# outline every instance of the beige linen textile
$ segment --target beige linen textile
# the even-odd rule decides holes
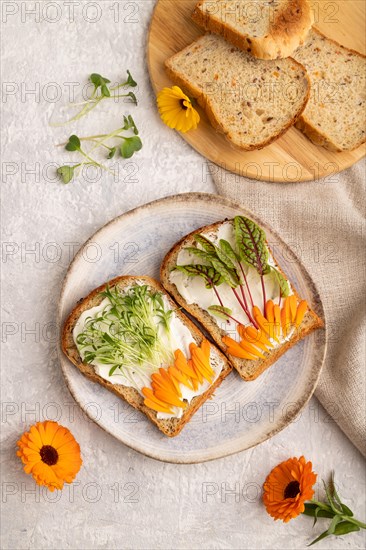
[[[213,165],[209,165],[219,193],[240,203],[271,225],[294,250],[302,260],[318,287],[325,310],[328,334],[328,348],[324,366],[315,394],[324,407],[358,449],[366,456],[365,390],[366,386],[365,339],[366,316],[365,307],[365,273],[366,269],[365,246],[365,198],[366,164],[364,159],[351,168],[341,173],[322,180],[292,184],[263,182],[237,176]]]

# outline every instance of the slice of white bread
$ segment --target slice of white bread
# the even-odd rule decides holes
[[[291,58],[274,61],[259,60],[231,45],[218,35],[208,33],[166,61],[166,68],[171,79],[185,90],[189,96],[194,97],[206,112],[211,123],[215,129],[223,133],[232,145],[243,150],[260,149],[277,139],[295,122],[305,108],[310,92],[309,79],[303,66]]]
[[[185,410],[181,418],[158,419],[156,412],[144,404],[144,399],[136,389],[118,384],[113,384],[98,375],[92,365],[83,362],[73,339],[73,330],[81,314],[85,311],[100,304],[103,299],[101,292],[105,291],[108,285],[111,290],[116,286],[121,290],[134,284],[144,284],[164,294],[175,313],[190,331],[196,344],[200,345],[204,337],[195,325],[184,315],[158,282],[149,277],[122,276],[111,280],[92,291],[88,296],[81,300],[71,312],[64,325],[62,333],[62,350],[71,362],[89,379],[100,384],[126,401],[136,409],[141,411],[166,435],[170,437],[178,435],[189,420],[202,404],[212,395],[214,391],[231,371],[231,367],[226,358],[215,346],[211,344],[211,356],[214,355],[214,361],[223,366],[219,376],[206,392],[193,398],[189,405]]]
[[[295,125],[314,143],[332,151],[340,151],[353,150],[366,141],[366,56],[352,50],[345,48],[316,30],[312,29],[305,44],[294,53],[294,58],[304,65],[308,72],[312,88],[310,98],[304,111]]]
[[[244,380],[248,381],[256,378],[297,342],[313,331],[323,326],[323,321],[318,317],[316,313],[309,308],[299,328],[295,330],[289,339],[278,347],[264,353],[265,357],[255,361],[236,357],[227,353],[228,346],[223,342],[223,337],[227,335],[226,331],[222,329],[219,324],[219,320],[197,304],[193,303],[189,304],[180,293],[177,287],[170,279],[171,272],[176,267],[179,253],[183,248],[190,247],[195,245],[195,235],[202,233],[211,235],[216,233],[222,224],[229,220],[225,220],[196,230],[186,236],[172,247],[163,260],[161,267],[160,277],[164,287],[182,307],[198,321],[208,332],[212,338],[227,356],[232,364]],[[274,259],[277,269],[286,277],[277,264],[275,257]],[[293,288],[293,291],[299,301],[301,299]]]
[[[312,25],[313,20],[312,11],[308,0],[264,0],[253,2],[253,0],[201,0],[197,5],[192,15],[194,21],[205,29],[221,35],[232,44],[258,58],[265,59],[272,59],[289,57],[297,47],[302,44]]]

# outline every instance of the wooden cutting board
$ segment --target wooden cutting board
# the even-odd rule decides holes
[[[197,130],[182,134],[183,138],[209,161],[232,172],[255,179],[269,181],[292,182],[308,181],[326,176],[331,181],[337,182],[337,173],[349,167],[364,156],[366,148],[365,144],[352,152],[335,153],[314,145],[297,129],[291,128],[285,135],[269,146],[259,151],[243,152],[234,149],[225,138],[212,128],[204,112],[198,107],[201,117],[201,121]],[[165,73],[164,63],[167,58],[187,46],[203,32],[190,18],[197,0],[158,0],[153,14],[148,38],[147,59],[151,82],[156,93],[164,87],[173,85]],[[313,3],[315,22],[317,28],[343,45],[365,53],[366,39],[365,24],[366,4],[365,0],[318,0]]]

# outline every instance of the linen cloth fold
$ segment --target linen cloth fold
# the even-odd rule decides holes
[[[328,347],[325,362],[315,394],[327,412],[364,456],[366,456],[366,370],[365,354],[366,302],[365,209],[366,163],[364,158],[351,168],[331,177],[311,182],[293,183],[277,183],[258,181],[236,175],[210,164],[211,173],[219,193],[243,205],[271,225],[296,252],[303,262],[318,288],[323,304],[327,321]]]

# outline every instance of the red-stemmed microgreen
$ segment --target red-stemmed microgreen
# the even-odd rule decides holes
[[[232,315],[232,311],[226,307],[216,287],[223,283],[227,284],[246,315],[255,328],[259,328],[258,324],[252,314],[254,303],[243,264],[255,269],[260,276],[263,299],[263,312],[267,301],[264,277],[271,274],[275,277],[280,289],[280,298],[289,295],[289,284],[282,274],[276,268],[269,264],[269,252],[266,242],[265,232],[251,220],[242,216],[236,216],[233,221],[235,240],[235,246],[231,245],[227,240],[221,239],[218,244],[213,243],[206,237],[200,234],[193,236],[197,245],[185,248],[187,252],[204,260],[205,264],[176,265],[176,269],[191,277],[199,276],[205,278],[206,288],[214,290],[220,305],[216,306],[211,306],[207,309],[217,316],[232,320],[240,324]]]

